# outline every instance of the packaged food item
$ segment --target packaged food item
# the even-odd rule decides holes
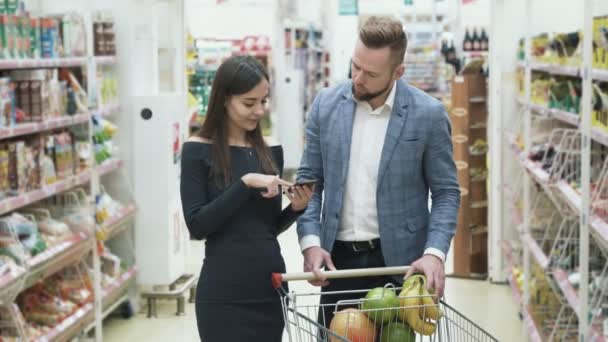
[[[17,195],[21,193],[25,190],[26,181],[25,148],[25,143],[22,141],[14,141],[9,143],[8,147],[9,153],[9,178],[10,195]]]
[[[4,197],[8,196],[10,190],[9,181],[9,154],[8,149],[6,145],[0,145],[0,198],[4,198]]]

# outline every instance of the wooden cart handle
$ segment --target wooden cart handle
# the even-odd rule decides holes
[[[410,266],[394,266],[392,267],[366,268],[358,269],[351,269],[331,271],[320,271],[327,279],[351,278],[358,277],[378,276],[406,274],[410,268]],[[272,283],[275,288],[281,287],[282,282],[295,281],[309,281],[318,279],[313,272],[301,272],[297,273],[272,273]]]

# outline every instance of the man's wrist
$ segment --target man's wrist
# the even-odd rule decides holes
[[[301,252],[303,253],[307,250],[312,247],[319,247],[321,246],[320,239],[317,235],[311,234],[305,236],[301,238],[299,242],[300,242]]]
[[[446,257],[444,253],[440,250],[436,248],[430,247],[428,248],[426,248],[424,252],[424,255],[430,255],[435,257],[440,260],[441,263],[445,263]]]

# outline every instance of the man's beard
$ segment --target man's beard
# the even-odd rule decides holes
[[[368,93],[361,95],[363,96],[358,96],[356,93],[354,83],[352,86],[352,92],[355,98],[360,101],[364,101],[368,102],[380,96],[386,92],[391,86],[393,82],[389,82],[386,87],[382,90],[374,93]]]

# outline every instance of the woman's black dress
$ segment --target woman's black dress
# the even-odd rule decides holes
[[[198,329],[201,340],[205,342],[258,341],[281,341],[284,323],[279,295],[271,286],[271,272],[285,272],[285,266],[276,236],[293,224],[299,213],[293,211],[290,206],[281,211],[281,195],[269,200],[261,196],[259,190],[249,188],[239,179],[246,173],[260,173],[259,161],[255,149],[243,147],[230,147],[231,166],[233,183],[225,188],[220,187],[210,178],[212,145],[198,142],[186,142],[183,147],[180,191],[185,219],[192,239],[206,239],[204,260],[196,293],[196,310]],[[283,167],[283,152],[281,146],[271,148],[273,160],[281,172]]]

